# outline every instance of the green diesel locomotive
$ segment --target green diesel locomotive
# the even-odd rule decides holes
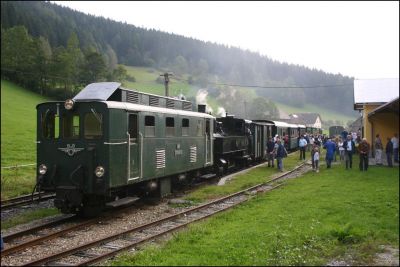
[[[121,83],[106,82],[90,84],[72,99],[62,102],[48,102],[37,105],[37,171],[37,185],[40,190],[56,192],[55,206],[65,213],[82,213],[86,215],[97,214],[105,205],[116,206],[135,201],[140,194],[156,191],[162,196],[170,193],[172,183],[176,180],[183,180],[188,176],[197,176],[207,172],[214,166],[213,151],[213,138],[215,118],[203,112],[193,112],[191,102],[184,100],[148,94],[121,88]]]

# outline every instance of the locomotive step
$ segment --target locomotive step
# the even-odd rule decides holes
[[[118,207],[124,205],[130,204],[140,199],[137,197],[127,197],[115,201],[109,202],[105,205],[111,207]]]
[[[210,173],[212,174],[206,174],[199,177],[202,179],[208,179],[212,178],[216,176],[216,174]]]

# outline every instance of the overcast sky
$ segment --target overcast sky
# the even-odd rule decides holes
[[[117,2],[58,1],[57,4],[87,13],[112,19],[145,28],[151,28],[194,38],[238,47],[256,52],[278,61],[302,65],[332,73],[339,73],[359,79],[392,78],[399,78],[399,1],[385,2],[350,2],[346,1],[336,2],[226,2]]]

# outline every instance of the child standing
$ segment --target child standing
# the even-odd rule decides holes
[[[319,160],[320,154],[319,147],[316,146],[314,149],[313,161],[314,161],[315,170],[318,174],[319,170]]]

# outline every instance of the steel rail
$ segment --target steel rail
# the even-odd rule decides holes
[[[185,216],[190,213],[206,208],[237,196],[244,194],[247,192],[272,183],[294,172],[307,164],[305,162],[295,168],[276,177],[266,182],[255,185],[245,189],[201,205],[179,213],[162,218],[158,220],[135,227],[119,233],[110,235],[104,238],[99,239],[71,249],[36,260],[26,263],[22,266],[35,265],[42,265],[46,263],[51,263],[59,259],[73,254],[79,251],[82,251],[96,246],[97,245],[109,242],[131,233],[137,232],[158,224]],[[237,205],[243,201],[237,203],[228,207],[225,207],[217,211],[213,211],[212,213],[193,220],[189,222],[177,226],[157,234],[155,234],[135,242],[124,247],[113,251],[105,255],[100,255],[96,257],[79,264],[80,265],[85,265],[94,263],[114,255],[123,250],[125,250],[144,242],[155,237],[160,236],[185,226],[193,222],[203,219]],[[279,184],[264,191],[270,191],[281,186],[283,184]]]
[[[1,201],[1,208],[2,210],[25,204],[32,203],[32,196],[30,193],[29,195],[25,195]],[[38,200],[43,201],[54,198],[56,194],[52,193],[47,193],[41,192],[40,195],[40,199],[39,197],[39,193],[35,192],[33,196],[33,200],[36,201]]]

